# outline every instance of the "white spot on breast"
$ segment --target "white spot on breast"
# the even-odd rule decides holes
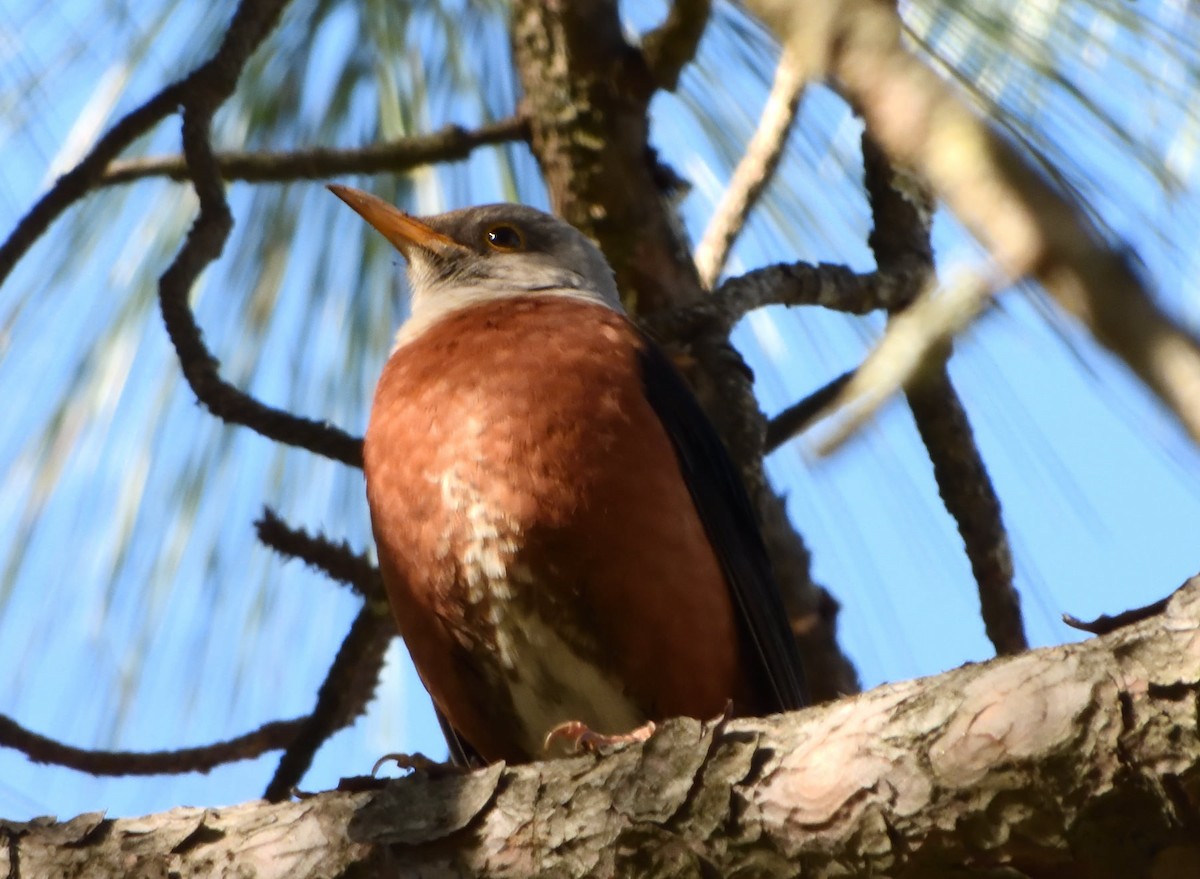
[[[457,548],[460,577],[465,588],[468,604],[477,605],[491,598],[505,599],[511,596],[507,586],[508,568],[518,549],[519,527],[504,512],[489,501],[480,488],[461,475],[456,465],[444,473],[439,480],[443,505],[450,514],[449,520],[458,523],[458,528],[447,535],[447,543]]]
[[[543,579],[554,574],[551,570],[535,572],[520,557],[521,527],[497,505],[490,495],[468,477],[460,465],[454,465],[437,479],[443,503],[458,526],[446,539],[455,554],[459,574],[455,588],[463,590],[459,600],[479,611],[491,630],[483,637],[494,646],[496,662],[504,672],[496,677],[495,686],[507,688],[512,705],[524,728],[526,750],[532,754],[540,753],[545,735],[551,728],[566,721],[580,720],[598,732],[621,733],[637,727],[647,719],[636,708],[617,679],[575,650],[533,607],[552,605],[545,595],[535,602],[528,599],[530,590],[555,590],[563,585]]]

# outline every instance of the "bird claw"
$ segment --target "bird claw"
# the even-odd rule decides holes
[[[568,742],[573,752],[598,753],[601,749],[620,745],[644,742],[650,738],[657,728],[652,720],[625,734],[610,735],[594,732],[585,724],[579,721],[567,721],[554,727],[546,734],[543,745],[544,750],[549,751],[554,743],[560,739]]]
[[[451,763],[442,763],[431,759],[419,753],[410,754],[398,753],[389,753],[382,756],[376,761],[371,770],[371,777],[376,777],[379,770],[385,763],[392,762],[401,770],[408,770],[421,773],[434,778],[462,773],[468,770]]]

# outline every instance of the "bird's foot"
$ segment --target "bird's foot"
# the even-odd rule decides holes
[[[417,772],[434,778],[466,773],[470,770],[450,762],[439,762],[431,759],[419,753],[410,754],[398,753],[389,753],[380,757],[372,767],[371,776],[375,777],[382,766],[387,763],[394,763],[399,769]]]
[[[378,772],[385,763],[393,761],[399,769],[405,769],[434,778],[457,774],[468,770],[450,763],[439,763],[419,753],[413,754],[389,753],[379,758],[372,768],[370,775],[341,778],[336,789],[345,792],[358,792],[379,790],[387,786],[394,779],[378,777]]]
[[[573,752],[595,753],[604,748],[627,744],[644,742],[652,736],[656,729],[654,722],[650,721],[625,734],[610,735],[594,732],[585,724],[579,721],[567,721],[556,726],[547,733],[543,743],[544,750],[549,751],[556,741],[563,740],[570,744]]]

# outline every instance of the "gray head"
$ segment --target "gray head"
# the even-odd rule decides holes
[[[516,204],[495,204],[468,208],[417,219],[366,192],[332,184],[329,188],[400,249],[408,263],[412,296],[411,315],[397,337],[401,345],[444,316],[473,304],[518,296],[560,296],[599,304],[617,311],[623,311],[612,272],[600,251],[580,232],[560,219],[528,206]]]

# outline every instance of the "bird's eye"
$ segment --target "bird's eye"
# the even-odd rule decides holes
[[[485,232],[484,237],[489,247],[495,250],[503,252],[510,252],[523,250],[525,246],[524,236],[514,225],[500,224],[488,228]]]

